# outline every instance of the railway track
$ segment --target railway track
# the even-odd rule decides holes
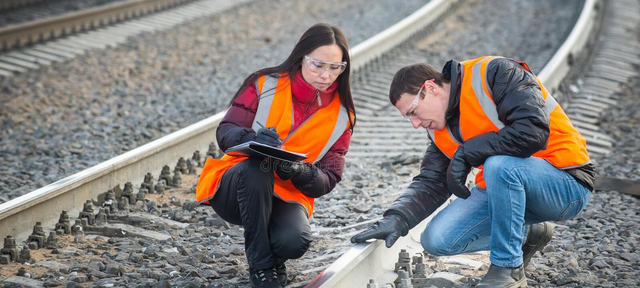
[[[0,77],[8,77],[57,62],[68,60],[82,54],[91,49],[103,49],[109,46],[115,46],[125,42],[127,38],[144,32],[165,29],[193,19],[222,11],[231,7],[248,1],[212,0],[127,0],[74,12],[66,13],[43,19],[0,28]],[[24,0],[5,3],[6,7],[24,6],[35,2]],[[168,11],[159,13],[156,12],[174,7]]]
[[[43,0],[7,0],[0,2],[0,10],[2,10],[24,6],[34,3],[40,2]]]
[[[193,207],[185,207],[191,195],[170,189],[161,194],[136,195],[130,188],[144,187],[149,192],[162,189],[154,179],[144,184],[143,179],[158,175],[167,183],[173,182],[175,175],[168,166],[170,176],[160,173],[164,165],[177,162],[179,158],[193,159],[192,164],[198,163],[193,151],[208,151],[217,155],[215,147],[209,150],[210,137],[222,117],[221,113],[141,147],[16,199],[0,205],[0,238],[5,239],[11,234],[19,242],[27,239],[35,223],[41,222],[44,231],[71,230],[73,223],[61,221],[61,211],[68,211],[67,215],[78,216],[88,200],[104,210],[98,218],[120,225],[92,227],[89,214],[96,215],[98,209],[87,209],[86,220],[79,220],[86,232],[116,238],[118,232],[155,241],[168,241],[172,235],[147,231],[159,225],[172,227],[185,238],[194,233],[217,233],[196,228],[189,229],[187,224],[202,220],[222,226],[215,218]],[[442,20],[441,16],[455,9],[460,1],[434,1],[401,23],[380,34],[369,41],[352,48],[353,65],[360,77],[354,86],[354,98],[358,105],[360,131],[354,137],[348,158],[351,163],[369,160],[374,162],[383,157],[408,162],[418,160],[427,142],[426,134],[420,135],[398,118],[393,108],[386,104],[386,93],[393,73],[406,63],[426,60],[424,55],[405,43],[428,37],[434,28],[432,24]],[[599,98],[599,102],[615,105],[615,83],[625,83],[632,74],[616,75],[615,80],[594,69],[589,72],[594,79],[591,86],[585,85],[584,90],[592,92],[559,99],[561,103],[571,105],[567,111],[581,131],[592,136],[587,138],[590,154],[605,155],[611,146],[611,139],[597,130],[597,123],[591,121],[595,107],[584,108],[579,100]],[[540,78],[550,81],[561,78],[569,71],[569,63],[575,61],[585,43],[589,43],[588,37],[572,33],[568,40],[575,42],[561,48],[552,62],[558,67],[540,73]],[[342,257],[312,283],[312,287],[332,287],[339,278],[352,277],[336,273],[327,278],[338,267],[358,266]],[[634,59],[634,52],[608,45],[609,50],[600,50],[607,58],[595,58],[594,63],[616,62],[623,66],[625,60]],[[333,221],[344,224],[342,228],[317,227],[317,231],[335,231],[351,235],[375,221],[375,217],[354,223],[348,219],[337,219]],[[576,27],[597,24],[596,1],[586,1],[585,10]],[[379,242],[357,245],[354,249],[373,255],[384,252]],[[187,187],[196,180],[189,168],[179,164],[183,185]],[[228,228],[222,235],[235,239],[241,238],[241,232]],[[615,9],[624,9],[624,6],[616,4],[609,10],[635,20],[633,16]],[[354,256],[361,260],[366,257],[351,249],[343,257]],[[326,259],[334,259],[345,251],[328,251]],[[172,243],[182,255],[189,254],[180,243]],[[357,284],[362,287],[371,277],[359,276]],[[559,81],[548,86],[552,91],[562,89]],[[625,30],[624,21],[617,22],[624,27],[611,28],[614,34],[619,34],[620,29]],[[390,155],[402,147],[404,155]],[[318,213],[317,219],[330,218],[327,214]],[[628,45],[635,46],[633,37],[627,37]],[[139,214],[120,214],[129,209]],[[117,209],[118,202],[131,201]],[[185,208],[184,212],[175,211],[174,206]],[[380,42],[390,42],[395,44],[384,47]],[[601,111],[608,106],[597,105]],[[388,36],[396,36],[395,40],[389,40]],[[134,183],[121,188],[128,181]],[[137,221],[125,220],[129,216]],[[64,242],[72,240],[63,236]],[[379,265],[369,265],[369,270]],[[306,273],[322,272],[311,270]],[[362,263],[376,263],[363,260]],[[378,283],[387,283],[384,279]]]
[[[64,14],[76,12],[81,10],[90,9],[103,5],[107,5],[122,1],[124,0],[91,0],[85,1],[63,0],[51,0],[47,1],[41,1],[30,3],[29,5],[25,5],[14,7],[7,9],[0,9],[0,27],[4,27],[21,24],[29,22],[41,20],[47,18],[58,16]]]
[[[146,14],[184,3],[189,2],[189,0],[130,0],[105,5],[89,9],[64,14],[52,17],[20,24],[0,28],[0,49],[9,49],[15,47],[19,47],[79,32],[84,30],[96,28],[101,26]]]

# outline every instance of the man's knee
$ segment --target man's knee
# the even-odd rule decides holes
[[[512,172],[515,168],[523,166],[525,164],[526,158],[522,158],[518,157],[502,155],[494,155],[496,156],[491,156],[486,159],[483,165],[483,175],[486,180],[491,179],[491,181],[496,181],[496,180],[512,178],[514,176]]]
[[[305,230],[301,231],[296,231],[296,229],[291,229],[278,232],[271,235],[272,252],[280,258],[287,259],[297,259],[304,255],[309,248],[312,241],[310,231]]]
[[[486,159],[483,165],[483,169],[485,174],[488,173],[494,174],[500,171],[504,171],[510,161],[510,158],[515,158],[511,156],[501,155],[493,155],[495,156],[491,156]]]
[[[438,233],[434,233],[427,228],[421,235],[421,244],[424,250],[430,254],[436,256],[442,256],[451,255],[451,251],[449,249],[447,242]]]

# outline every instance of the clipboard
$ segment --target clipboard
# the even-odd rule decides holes
[[[285,150],[266,145],[254,141],[250,141],[228,148],[224,153],[231,156],[239,156],[250,157],[248,156],[267,157],[292,162],[297,162],[302,160],[307,159],[307,155],[302,153],[298,153]]]

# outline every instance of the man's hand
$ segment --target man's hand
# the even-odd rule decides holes
[[[254,140],[255,141],[262,144],[268,145],[273,147],[277,147],[279,146],[281,142],[279,138],[279,134],[276,132],[274,128],[260,128],[257,132],[256,136]]]
[[[465,183],[468,175],[471,170],[472,166],[466,159],[464,153],[464,148],[461,144],[454,154],[448,167],[447,172],[447,180],[448,190],[453,194],[460,198],[465,199],[470,196],[470,192]]]
[[[379,221],[375,223],[372,227],[350,238],[352,243],[362,243],[369,239],[376,239],[385,240],[386,246],[389,249],[401,236],[405,236],[408,232],[408,223],[401,217],[399,215],[389,214]]]

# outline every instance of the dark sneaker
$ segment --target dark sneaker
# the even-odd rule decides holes
[[[282,288],[282,286],[278,280],[276,271],[275,266],[271,268],[263,269],[259,270],[253,269],[250,270],[250,279],[252,287],[258,288]]]
[[[524,268],[522,265],[518,267],[514,268],[506,267],[501,267],[491,264],[487,273],[479,283],[476,287],[479,288],[493,288],[502,287],[506,288],[527,287],[527,283],[525,275]]]
[[[549,243],[552,238],[553,234],[553,225],[548,222],[541,222],[543,223],[531,224],[529,232],[527,238],[522,247],[523,257],[523,266],[526,267],[529,263],[531,259],[535,252],[540,251]]]
[[[279,265],[276,265],[276,268],[277,278],[279,282],[282,286],[285,286],[288,281],[288,277],[286,267],[284,263],[283,263]]]

